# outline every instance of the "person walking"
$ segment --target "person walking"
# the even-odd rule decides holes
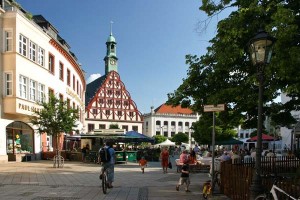
[[[168,166],[169,162],[169,153],[167,147],[164,147],[160,155],[161,163],[163,169],[163,173],[167,173]]]
[[[141,168],[143,174],[144,172],[144,170],[147,165],[147,161],[143,156],[139,161],[139,165]]]
[[[189,162],[190,161],[186,160],[183,165],[181,169],[181,174],[178,184],[176,186],[176,190],[179,191],[179,187],[184,184],[186,185],[185,191],[188,192],[190,192],[189,187],[190,183],[189,172]]]

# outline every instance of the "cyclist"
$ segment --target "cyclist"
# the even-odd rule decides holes
[[[105,167],[106,171],[107,169],[108,181],[108,188],[112,188],[113,187],[112,183],[114,182],[114,173],[115,155],[115,150],[113,148],[113,142],[109,141],[108,141],[103,148],[109,150],[108,151],[109,155],[110,158],[109,161],[104,162],[100,160],[99,162],[102,162],[101,175]],[[100,154],[100,151],[102,148],[100,148],[99,151]],[[102,178],[100,174],[100,179]]]

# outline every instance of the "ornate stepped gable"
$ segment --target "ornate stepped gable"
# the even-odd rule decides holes
[[[130,93],[126,89],[124,84],[121,80],[119,74],[115,71],[110,71],[109,73],[99,78],[87,85],[86,96],[86,106],[87,119],[94,120],[124,121],[130,121],[141,122],[142,120],[141,113],[139,112],[135,103],[131,98]]]

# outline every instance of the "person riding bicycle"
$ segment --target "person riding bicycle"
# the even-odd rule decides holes
[[[102,163],[101,172],[100,177],[98,178],[102,179],[102,176],[101,176],[104,169],[107,170],[108,180],[108,188],[112,188],[113,187],[112,183],[114,182],[114,173],[115,155],[115,151],[113,148],[113,142],[109,141],[107,142],[106,142],[105,146],[99,149],[99,155],[100,155],[101,150],[103,149],[110,154],[106,157],[110,158],[106,160],[102,159],[101,161],[101,156],[99,156],[99,158],[99,162]]]

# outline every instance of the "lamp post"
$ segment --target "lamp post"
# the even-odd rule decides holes
[[[161,128],[161,135],[165,135],[163,133],[163,130],[164,126],[159,127]]]
[[[270,61],[272,54],[272,47],[275,41],[275,39],[266,32],[264,30],[260,29],[258,33],[249,41],[249,48],[250,56],[253,66],[257,67],[257,76],[259,89],[258,100],[258,107],[257,140],[256,150],[255,165],[255,172],[253,176],[252,184],[250,189],[251,191],[251,199],[253,199],[262,191],[261,174],[261,163],[262,141],[262,137],[263,115],[263,104],[264,82],[264,68]]]

